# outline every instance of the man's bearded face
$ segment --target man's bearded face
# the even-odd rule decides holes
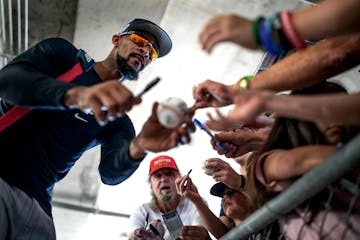
[[[127,60],[118,54],[117,53],[116,59],[117,69],[124,78],[130,80],[137,80],[138,78],[139,73],[130,66],[128,65]]]

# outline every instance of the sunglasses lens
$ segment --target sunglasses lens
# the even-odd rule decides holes
[[[131,40],[138,45],[142,47],[145,47],[149,42],[145,39],[141,37],[140,36],[135,34],[131,34],[130,37]]]
[[[149,41],[138,35],[133,33],[133,34],[130,35],[130,40],[139,46],[142,47],[150,46],[150,53],[152,61],[154,61],[158,56],[158,54],[156,50]]]
[[[153,46],[151,50],[151,57],[153,62],[155,59],[157,59],[158,55],[158,54],[155,48]]]

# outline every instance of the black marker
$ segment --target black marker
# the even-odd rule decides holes
[[[150,230],[162,240],[164,240],[164,239],[156,228],[157,227],[154,227],[150,222],[149,226]]]
[[[135,98],[139,98],[145,93],[155,86],[160,80],[160,77],[156,77],[155,79],[148,83],[144,89],[138,94],[135,97]]]
[[[160,77],[156,77],[155,79],[148,83],[144,89],[138,94],[135,96],[134,97],[134,98],[138,98],[140,97],[152,88],[160,81]],[[88,109],[84,109],[83,112],[87,114],[92,114],[93,116],[93,112],[89,107]],[[105,106],[101,106],[101,110],[105,112],[109,109]]]

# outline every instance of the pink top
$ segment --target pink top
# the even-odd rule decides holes
[[[279,220],[282,230],[285,234],[285,238],[290,240],[294,239],[319,240],[317,239],[332,240],[345,239],[356,240],[360,239],[360,201],[357,199],[355,203],[349,218],[347,216],[347,212],[353,197],[349,192],[335,188],[331,189],[333,195],[330,202],[330,209],[326,211],[323,207],[317,211],[300,207],[296,208],[292,211],[284,216]],[[256,162],[255,171],[255,177],[266,187],[269,192],[281,192],[291,185],[292,180],[282,181],[272,181],[267,183],[264,176],[263,165],[264,160],[273,151],[269,151],[261,155]],[[348,223],[345,222],[348,218]]]
[[[265,186],[269,192],[281,192],[285,190],[289,185],[291,185],[293,181],[289,180],[283,181],[272,181],[268,183],[266,182],[263,170],[263,163],[267,156],[271,154],[274,151],[270,151],[265,153],[264,153],[257,159],[255,169],[255,175],[258,180]]]

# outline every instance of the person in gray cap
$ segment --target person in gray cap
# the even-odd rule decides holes
[[[158,103],[153,104],[152,114],[145,123],[140,133],[136,136],[133,124],[126,113],[135,105],[141,103],[141,98],[137,97],[120,82],[125,79],[136,80],[139,72],[157,58],[168,54],[172,46],[170,37],[162,28],[150,21],[143,19],[134,19],[117,34],[112,35],[113,48],[103,61],[96,62],[82,50],[78,49],[69,42],[60,38],[50,38],[40,42],[15,58],[0,71],[0,150],[2,154],[0,165],[0,239],[56,239],[52,216],[51,195],[54,184],[63,178],[85,151],[96,146],[101,145],[101,155],[99,170],[102,182],[109,185],[116,185],[127,179],[136,170],[148,151],[156,152],[165,151],[176,146],[180,139],[190,141],[188,130],[194,131],[194,127],[189,120],[185,128],[168,129],[160,125],[156,115]]]

